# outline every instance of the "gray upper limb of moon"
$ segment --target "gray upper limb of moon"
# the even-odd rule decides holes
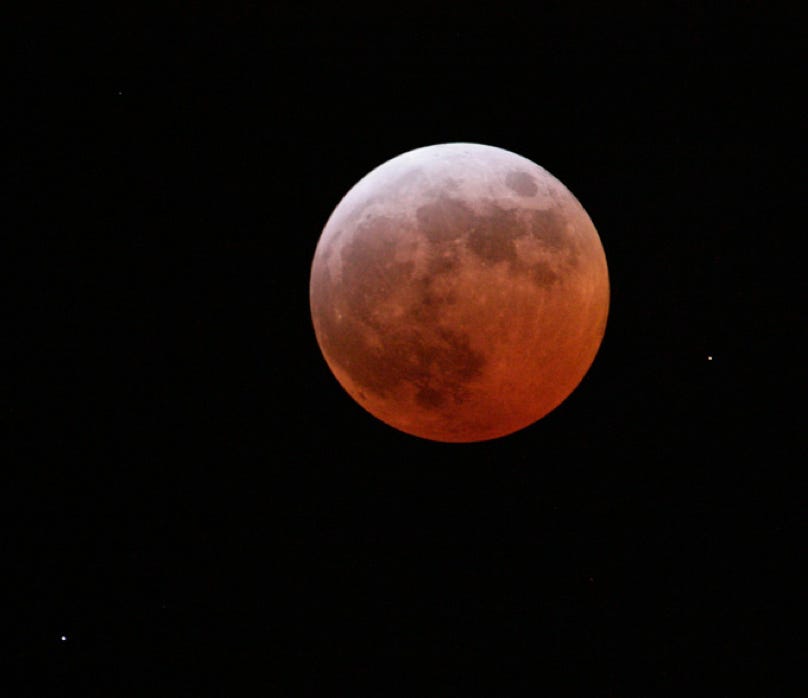
[[[364,222],[395,217],[404,230],[418,230],[417,212],[424,214],[430,205],[441,203],[459,208],[458,213],[468,221],[470,212],[490,217],[492,207],[498,209],[501,216],[510,212],[523,215],[532,211],[546,211],[548,216],[559,215],[589,218],[569,190],[542,167],[520,156],[496,147],[454,142],[440,146],[419,148],[392,159],[368,173],[343,198],[326,224],[320,243],[328,260],[331,274],[338,279],[341,272],[339,257],[330,256],[331,247],[337,244],[343,234],[361,228]],[[553,233],[552,226],[547,225],[544,230],[548,240]],[[456,222],[450,228],[463,232]],[[475,176],[462,176],[465,171]]]

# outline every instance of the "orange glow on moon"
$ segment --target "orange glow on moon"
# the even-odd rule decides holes
[[[362,178],[339,203],[324,228],[313,258],[310,282],[311,313],[316,337],[326,362],[341,385],[367,411],[394,428],[419,437],[444,442],[471,442],[497,438],[527,427],[554,409],[576,388],[592,364],[604,334],[609,306],[609,285],[606,259],[597,231],[585,210],[564,185],[537,164],[507,150],[479,144],[453,143],[420,148],[391,159]]]

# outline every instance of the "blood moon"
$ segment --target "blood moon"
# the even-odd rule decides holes
[[[315,252],[310,277],[310,308],[316,337],[327,364],[341,385],[362,407],[390,426],[416,436],[441,442],[473,442],[501,437],[530,425],[555,408],[575,389],[592,364],[605,331],[609,302],[609,284],[606,260],[598,233],[583,207],[561,182],[529,159],[500,148],[472,143],[449,143],[415,149],[391,159],[370,172],[344,196],[326,223]]]

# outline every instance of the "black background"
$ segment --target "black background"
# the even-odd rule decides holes
[[[354,695],[466,696],[563,695],[624,696],[700,695],[795,695],[787,674],[799,655],[794,627],[799,437],[799,344],[781,340],[801,326],[798,230],[787,222],[785,191],[796,149],[798,20],[763,3],[737,2],[719,13],[694,2],[663,11],[654,2],[625,9],[566,4],[377,11],[285,9],[260,3],[167,4],[156,12],[115,8],[102,13],[30,13],[15,20],[6,115],[11,143],[3,234],[11,308],[3,412],[6,446],[1,568],[11,586],[2,603],[11,695]],[[448,141],[481,142],[512,150],[546,167],[572,190],[595,222],[608,257],[612,289],[609,326],[594,365],[574,395],[539,423],[507,438],[479,444],[443,445],[400,434],[366,414],[339,388],[318,351],[308,311],[308,271],[320,231],[343,194],[370,169],[411,148]]]

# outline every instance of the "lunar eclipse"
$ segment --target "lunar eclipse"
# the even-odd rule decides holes
[[[473,442],[498,438],[527,427],[551,412],[575,390],[592,364],[604,336],[609,306],[609,281],[605,254],[596,228],[580,203],[558,179],[530,160],[498,147],[467,143],[449,143],[415,149],[387,161],[362,178],[339,202],[326,224],[315,251],[310,278],[310,306],[315,335],[326,362],[343,388],[367,411],[390,426],[417,437],[444,442]]]

